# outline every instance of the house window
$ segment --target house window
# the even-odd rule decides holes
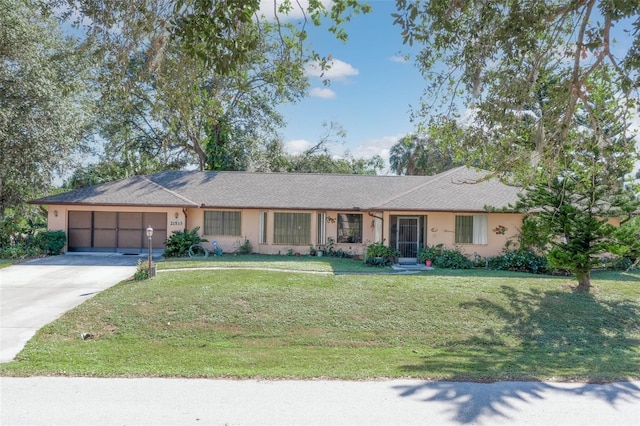
[[[259,215],[259,244],[266,244],[267,242],[267,212],[260,212]]]
[[[338,214],[337,231],[337,243],[362,243],[362,214]]]
[[[317,243],[319,246],[327,244],[326,243],[326,224],[325,226],[326,218],[326,213],[318,213],[317,216]]]
[[[241,236],[241,212],[237,211],[204,211],[204,234],[207,235],[234,236]]]
[[[487,215],[457,215],[455,218],[455,244],[487,244],[487,236],[488,232],[487,219]]]
[[[311,228],[311,213],[274,213],[274,238],[273,243],[284,245],[311,245],[311,240],[310,234]]]

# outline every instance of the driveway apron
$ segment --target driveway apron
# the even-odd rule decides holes
[[[0,362],[9,362],[22,350],[27,342],[39,329],[96,294],[131,276],[135,273],[138,257],[119,254],[101,255],[64,255],[32,260],[24,263],[0,269]]]

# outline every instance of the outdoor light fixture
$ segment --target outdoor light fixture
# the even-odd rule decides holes
[[[54,217],[57,217],[58,216],[58,212],[59,211],[55,210],[53,212]]]
[[[146,234],[148,238],[148,272],[150,278],[152,275],[152,243],[153,227],[152,229],[150,225],[149,226],[146,230]]]

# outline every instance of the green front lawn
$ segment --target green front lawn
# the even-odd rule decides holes
[[[348,260],[274,257],[272,263],[240,257],[227,259],[223,257],[212,261],[173,261],[161,263],[157,278],[143,282],[126,281],[100,294],[38,332],[14,362],[0,365],[1,375],[185,376],[192,377],[325,378],[356,379],[402,377],[456,380],[583,380],[608,381],[640,378],[640,274],[606,273],[594,275],[595,290],[591,295],[572,293],[573,279],[487,271],[433,271],[412,275],[389,274],[390,270],[367,268],[363,271],[388,273],[333,274],[328,272],[360,272],[361,263],[346,267]],[[244,268],[266,267],[270,270],[246,269],[178,269],[190,266]],[[90,333],[94,338],[82,340],[81,333]]]

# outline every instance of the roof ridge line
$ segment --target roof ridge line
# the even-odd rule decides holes
[[[150,179],[146,176],[140,176],[140,178],[148,182],[164,191],[169,193],[174,196],[183,200],[193,205],[194,206],[199,206],[197,203],[181,195],[174,191],[169,189],[158,183]]]
[[[384,205],[398,198],[402,197],[411,193],[412,192],[416,191],[434,180],[435,176],[421,176],[426,178],[430,178],[430,179],[423,183],[406,191],[402,193],[396,194],[396,195],[381,202],[376,206],[373,206],[372,209],[379,209]]]
[[[417,191],[424,186],[439,180],[451,174],[459,169],[464,168],[468,169],[469,167],[463,165],[450,169],[438,174],[430,176],[423,176],[431,179],[415,187],[388,199],[384,201],[374,208],[379,209],[386,204],[394,200],[407,195],[413,192]]]

